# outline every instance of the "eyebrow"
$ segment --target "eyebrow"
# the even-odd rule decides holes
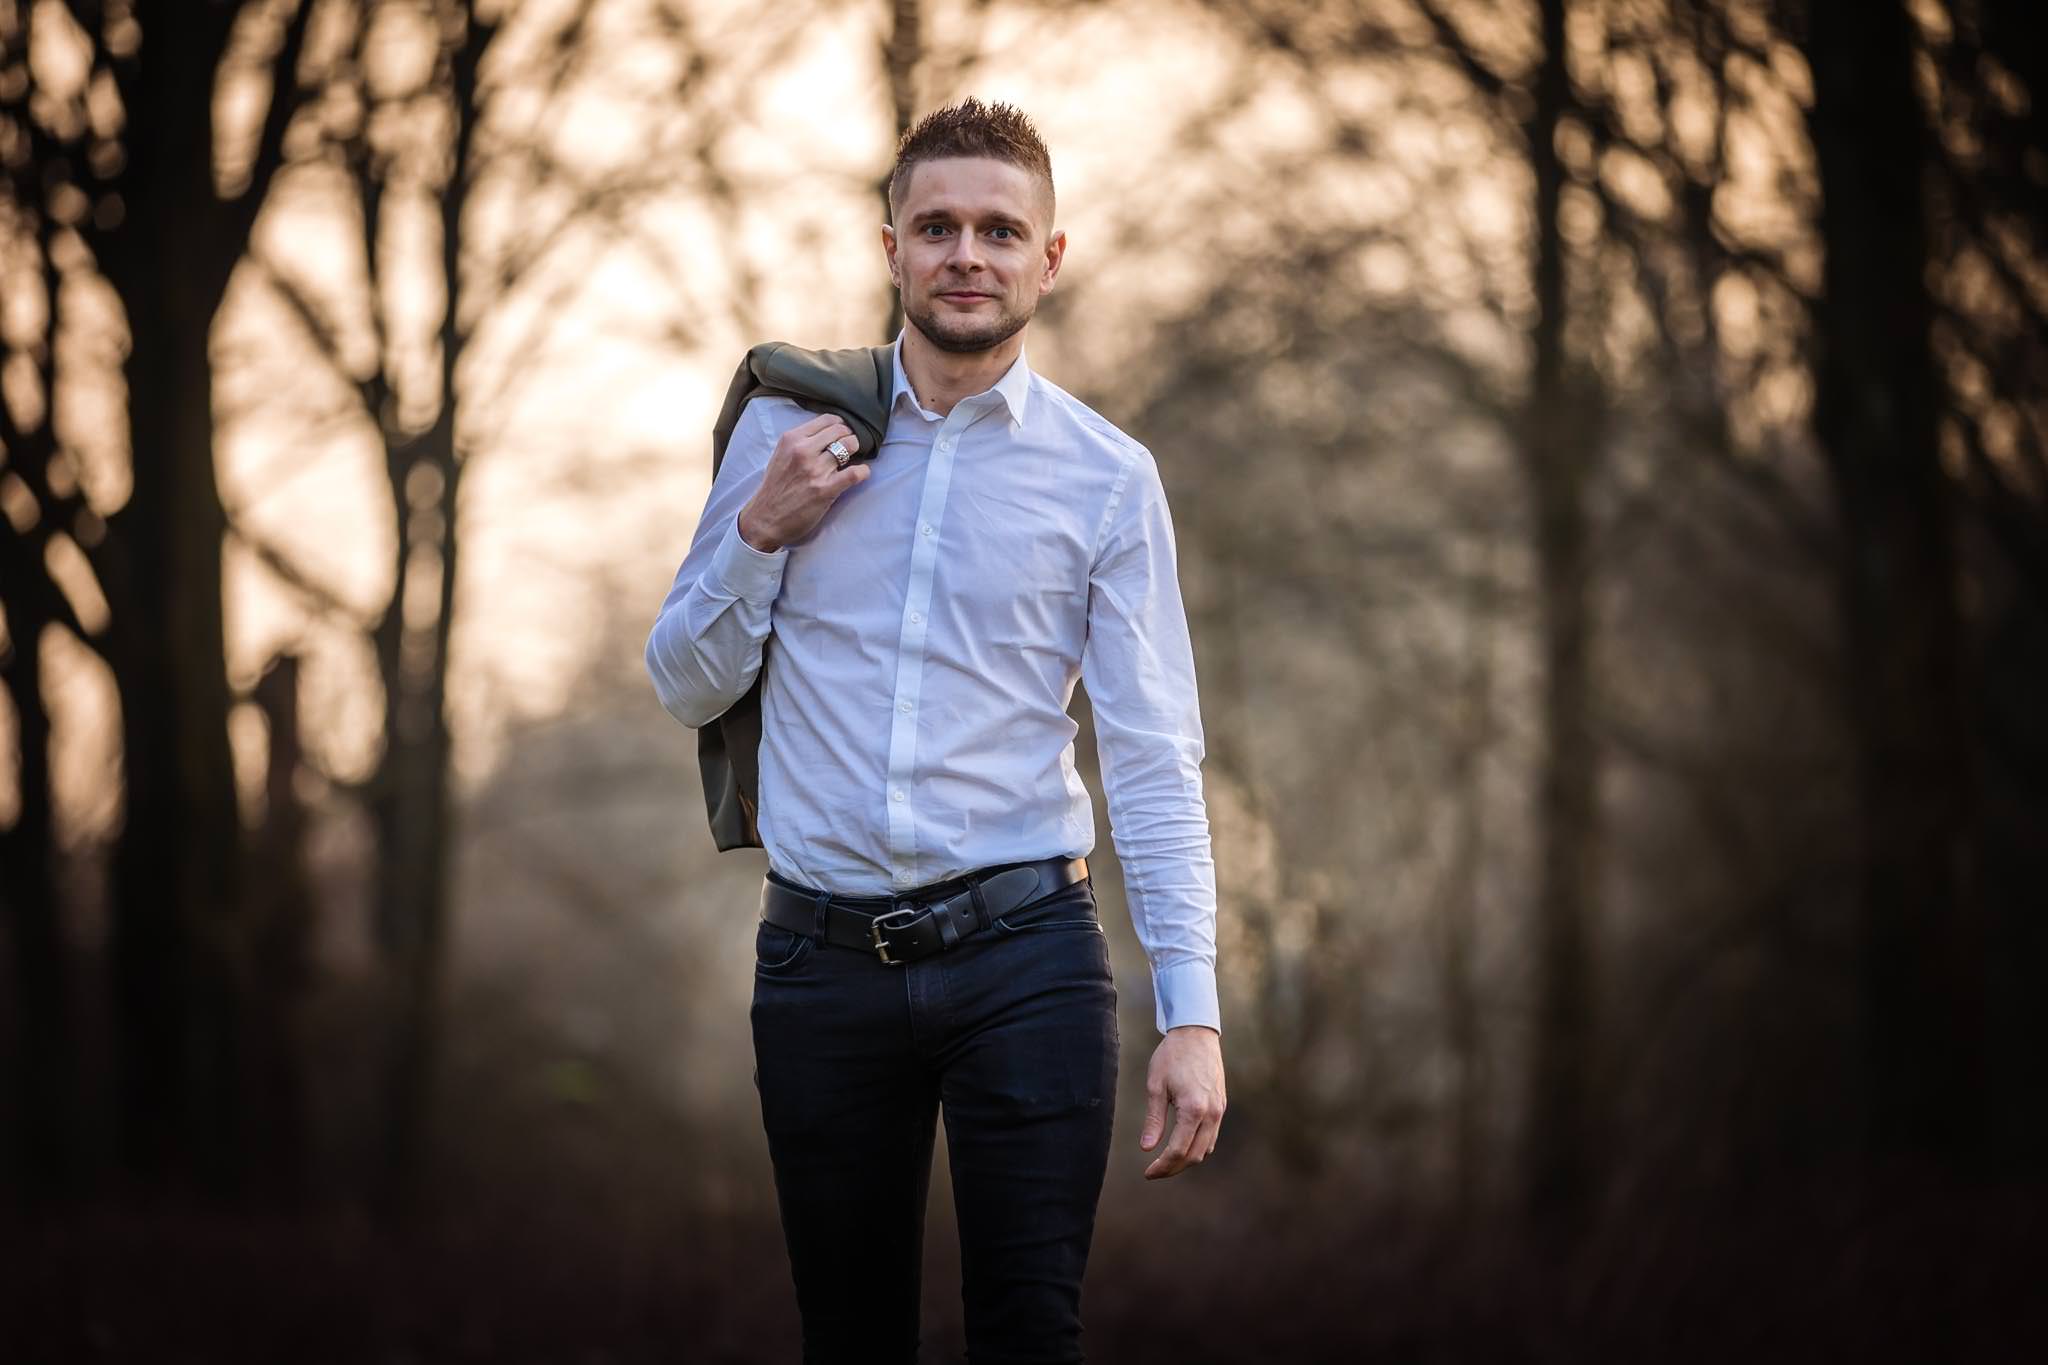
[[[988,226],[1004,226],[1027,232],[1030,225],[1023,220],[1000,210],[993,210],[984,214],[983,218]],[[924,211],[913,216],[910,226],[917,227],[933,222],[949,222],[960,216],[952,210],[943,208]]]

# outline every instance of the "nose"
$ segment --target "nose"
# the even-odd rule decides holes
[[[952,238],[953,250],[948,254],[947,263],[952,269],[964,272],[974,272],[983,268],[977,234],[969,232],[956,232]]]

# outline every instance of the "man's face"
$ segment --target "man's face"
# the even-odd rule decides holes
[[[943,351],[967,353],[989,350],[1019,332],[1032,318],[1039,298],[1051,290],[1064,250],[1065,234],[1051,231],[1051,194],[1045,182],[1020,167],[988,158],[950,158],[921,163],[912,169],[893,227],[884,227],[885,249],[907,320]]]

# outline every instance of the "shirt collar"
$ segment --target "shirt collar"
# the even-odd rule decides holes
[[[1006,405],[1012,422],[1021,426],[1025,419],[1032,376],[1025,354],[1021,353],[998,381],[985,392],[995,394]],[[891,406],[899,399],[905,399],[924,411],[909,384],[902,360],[903,335],[900,330],[893,347],[893,363],[894,373]],[[974,395],[968,401],[982,396]]]

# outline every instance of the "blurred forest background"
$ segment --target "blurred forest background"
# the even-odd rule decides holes
[[[1147,1185],[1135,1139],[1153,1014],[1105,832],[1096,862],[1122,990],[1125,1095],[1087,1290],[1091,1353],[1101,1361],[2043,1359],[2048,1203],[2048,23],[2033,0],[576,0],[0,0],[0,955],[0,1359],[31,1361],[769,1361],[795,1358],[793,1309],[753,1092],[745,1011],[757,857],[711,851],[688,735],[655,704],[638,651],[702,505],[714,404],[746,343],[871,344],[894,324],[877,234],[894,137],[917,113],[968,92],[1022,104],[1051,144],[1071,256],[1032,339],[1032,362],[1152,447],[1169,482],[1203,686],[1231,1108],[1214,1160]],[[927,1344],[958,1354],[955,1246],[943,1173],[933,1183]]]

